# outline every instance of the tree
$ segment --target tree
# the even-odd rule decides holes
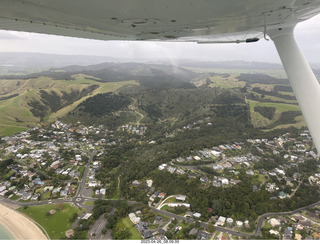
[[[209,223],[206,228],[207,231],[212,234],[215,230],[216,230],[214,225],[212,224],[214,223]]]

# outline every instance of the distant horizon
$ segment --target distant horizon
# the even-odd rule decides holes
[[[35,53],[59,55],[74,55],[99,56],[120,59],[124,58],[129,60],[156,59],[160,60],[164,59],[171,60],[183,59],[200,60],[209,60],[214,62],[237,61],[271,63],[280,64],[281,62],[273,42],[262,39],[256,43],[228,44],[198,44],[193,42],[135,41],[103,41],[42,34],[0,30],[0,52],[16,52]],[[320,64],[319,53],[320,55],[320,41],[319,37],[320,21],[320,14],[308,20],[300,23],[295,27],[295,34],[296,40],[307,60],[311,64]]]
[[[283,69],[283,66],[281,62],[256,61],[252,60],[251,61],[247,60],[233,59],[235,60],[216,60],[205,58],[176,57],[171,59],[163,57],[154,57],[156,58],[148,57],[143,57],[134,59],[122,57],[115,57],[103,55],[87,54],[64,54],[50,53],[29,51],[21,52],[17,51],[9,52],[4,52],[0,51],[0,67],[14,67],[14,64],[7,64],[11,61],[6,59],[7,63],[3,63],[3,57],[1,57],[1,54],[12,55],[35,55],[44,56],[67,57],[87,57],[101,59],[99,63],[97,59],[97,64],[108,62],[122,63],[129,62],[135,63],[136,62],[148,62],[152,61],[156,63],[159,62],[159,63],[164,62],[169,62],[173,65],[175,65],[174,62],[193,62],[191,61],[199,62],[199,64],[209,63],[216,64],[225,64],[229,63],[234,65],[235,63],[244,64],[262,64],[280,66],[275,68]],[[320,62],[316,63],[310,63],[311,67],[316,69],[320,69]],[[80,66],[92,65],[90,64],[84,64],[80,61]],[[71,65],[77,65],[76,63]],[[60,66],[64,68],[64,65]]]

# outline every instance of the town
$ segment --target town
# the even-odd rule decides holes
[[[157,141],[150,140],[144,135],[148,128],[141,125],[124,125],[116,131],[112,131],[103,126],[85,126],[79,122],[75,124],[68,124],[57,121],[46,127],[30,129],[12,136],[3,137],[0,146],[2,169],[0,176],[0,199],[23,206],[50,203],[54,201],[72,202],[75,206],[88,208],[78,219],[89,219],[92,214],[92,202],[98,199],[119,200],[119,189],[114,189],[116,184],[120,184],[120,174],[116,183],[114,179],[101,178],[100,171],[104,165],[104,159],[108,154],[108,150],[121,147],[127,143],[133,143],[137,146],[142,145],[156,146]],[[261,191],[268,193],[270,201],[293,200],[299,189],[305,184],[320,189],[320,176],[319,159],[312,145],[312,140],[307,130],[303,130],[293,137],[289,132],[272,139],[254,138],[243,141],[190,151],[189,156],[180,156],[160,165],[153,171],[155,175],[165,173],[167,177],[196,180],[203,189],[211,187],[222,189],[231,189],[242,182],[241,173],[250,179],[250,190],[254,193]],[[248,239],[260,236],[271,239],[298,240],[320,239],[320,205],[304,206],[298,211],[291,211],[261,215],[256,220],[243,217],[239,218],[235,215],[225,216],[219,215],[219,209],[208,207],[205,217],[201,211],[196,211],[189,195],[184,193],[170,194],[160,189],[151,174],[142,178],[138,178],[130,182],[131,189],[148,200],[146,206],[152,213],[143,209],[129,213],[127,217],[138,233],[138,237],[144,239],[230,239]],[[174,136],[178,133],[193,129],[198,130],[201,126],[211,126],[210,117],[165,134],[166,139]],[[94,224],[88,234],[89,239],[100,239],[107,230],[96,229]],[[310,161],[315,162],[311,170],[303,165]],[[279,160],[276,165],[267,160],[274,156]]]

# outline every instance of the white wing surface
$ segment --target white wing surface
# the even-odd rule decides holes
[[[263,37],[266,30],[273,29],[286,24],[292,25],[309,18],[320,12],[320,0],[314,0],[48,0],[1,0],[0,15],[0,29],[42,33],[105,40],[164,40],[210,42],[234,42]]]

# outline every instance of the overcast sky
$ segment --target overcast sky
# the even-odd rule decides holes
[[[77,54],[84,55],[95,55],[122,58],[151,58],[169,58],[174,59],[176,58],[209,59],[216,61],[238,60],[281,63],[272,41],[261,40],[256,43],[244,44],[207,44],[185,43],[151,42],[100,41],[40,34],[8,31],[0,31],[0,52],[32,52],[56,54],[64,54],[73,55]],[[320,15],[301,23],[296,27],[295,34],[298,43],[309,62],[315,64],[320,64]]]

